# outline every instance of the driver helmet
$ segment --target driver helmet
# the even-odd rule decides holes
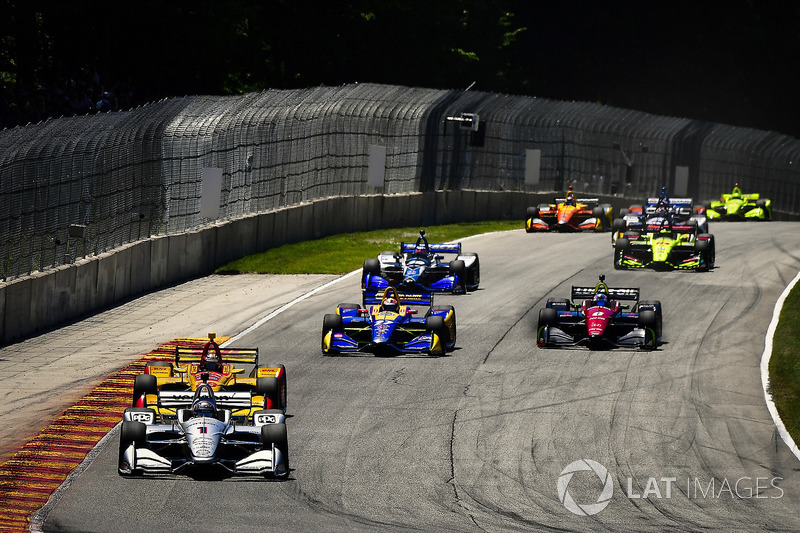
[[[200,398],[193,403],[192,407],[192,411],[194,416],[215,416],[217,411],[215,403],[213,399],[209,398]]]
[[[202,354],[199,370],[204,371],[221,372],[222,368],[222,363],[221,356],[218,352],[215,346]]]
[[[733,191],[732,189],[731,197],[740,197],[741,195],[741,191],[737,182],[734,186]]]
[[[398,301],[394,297],[390,296],[383,300],[383,310],[393,312],[398,312],[399,306]]]
[[[608,298],[605,292],[599,292],[595,294],[595,295],[593,303],[598,306],[607,306],[608,304]]]

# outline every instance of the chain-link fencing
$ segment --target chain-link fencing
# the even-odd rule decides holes
[[[745,192],[757,192],[772,199],[775,211],[800,214],[800,141],[784,135],[681,118],[659,116],[596,104],[468,91],[452,91],[368,84],[298,90],[272,90],[239,96],[196,96],[164,100],[128,111],[57,119],[0,132],[0,279],[5,281],[98,254],[151,236],[180,233],[213,223],[329,197],[460,189],[534,191],[561,191],[571,184],[577,191],[638,199],[655,193],[665,184],[676,195],[689,195],[700,201],[716,198],[738,181]],[[206,217],[202,206],[204,169],[221,170],[218,212]],[[370,147],[385,148],[382,188],[369,184]]]

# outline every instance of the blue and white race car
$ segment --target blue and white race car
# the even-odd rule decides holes
[[[616,244],[617,239],[623,237],[635,239],[648,231],[648,227],[660,226],[668,217],[670,223],[696,226],[698,233],[705,234],[709,233],[708,219],[705,215],[705,210],[693,205],[693,198],[671,198],[667,195],[666,187],[663,187],[659,197],[648,198],[646,206],[634,205],[620,210],[620,218],[615,219],[612,225],[612,246]]]
[[[454,349],[456,341],[456,324],[455,309],[451,306],[433,307],[433,294],[428,292],[411,293],[400,292],[393,286],[378,293],[368,290],[363,293],[363,306],[348,303],[338,304],[335,314],[326,314],[323,320],[321,348],[323,355],[346,352],[364,352],[379,355],[394,355],[404,353],[421,353],[433,355],[443,355]],[[423,316],[414,316],[421,312],[418,306],[429,307]]]
[[[383,251],[378,257],[364,260],[362,274],[362,290],[380,291],[390,286],[401,287],[402,291],[410,291],[449,292],[455,294],[461,294],[478,289],[480,282],[480,265],[477,253],[462,253],[462,243],[429,243],[425,236],[425,231],[421,230],[420,235],[415,243],[401,243],[400,252]],[[446,260],[442,254],[456,254],[455,260]]]

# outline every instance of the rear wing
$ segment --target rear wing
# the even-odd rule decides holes
[[[431,252],[446,253],[460,254],[462,247],[461,243],[437,243],[433,244],[429,244],[428,247]],[[413,253],[416,248],[416,244],[414,243],[401,242],[400,249],[401,253]]]
[[[399,303],[405,305],[432,306],[434,295],[432,292],[422,291],[405,291],[397,290]],[[384,293],[384,289],[375,290],[368,289],[363,292],[363,305],[378,305],[382,302],[382,298]]]
[[[638,301],[640,294],[640,288],[608,288],[606,293],[610,299],[621,300]],[[572,300],[576,300],[591,299],[595,294],[596,290],[595,286],[590,287],[576,286],[572,286]]]
[[[693,202],[693,198],[669,198],[669,205],[692,206]],[[647,201],[648,205],[656,206],[659,202],[659,198],[654,197],[652,198],[648,198]]]
[[[220,351],[223,363],[238,363],[258,365],[259,352],[257,348],[220,348]],[[200,362],[203,351],[203,347],[194,347],[176,346],[175,351],[175,360],[176,364],[180,365],[185,363]]]
[[[575,201],[576,203],[593,204],[599,204],[599,198],[577,198],[576,196]],[[566,202],[567,199],[565,198],[555,198],[554,201],[557,204]]]

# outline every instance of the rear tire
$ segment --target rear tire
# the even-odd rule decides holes
[[[277,378],[279,382],[280,388],[280,392],[282,409],[285,410],[287,405],[288,394],[287,389],[287,375],[285,365],[281,364],[272,364],[270,365],[262,366],[265,368],[277,368],[281,369],[280,375],[281,377]]]
[[[466,274],[465,289],[468,291],[473,291],[478,289],[480,282],[480,265],[479,258],[477,253],[462,253],[461,257],[473,257],[475,258],[470,267],[466,267]]]
[[[449,271],[450,275],[457,276],[463,288],[463,292],[466,292],[467,277],[467,273],[465,263],[463,260],[454,260],[449,263]],[[453,293],[458,294],[463,293],[454,288]]]
[[[371,275],[380,276],[381,272],[381,267],[380,261],[376,258],[369,258],[364,261],[362,269],[362,288],[366,287],[365,286],[366,278],[368,274]]]
[[[256,384],[256,394],[260,395],[265,397],[265,402],[264,409],[286,409],[282,402],[281,386],[277,377],[262,377],[257,379]],[[269,399],[271,405],[267,405],[267,399]]]
[[[156,376],[147,374],[141,374],[136,376],[134,381],[132,405],[135,407],[138,400],[147,394],[157,394],[157,380]],[[142,405],[142,406],[146,406],[144,399]]]

